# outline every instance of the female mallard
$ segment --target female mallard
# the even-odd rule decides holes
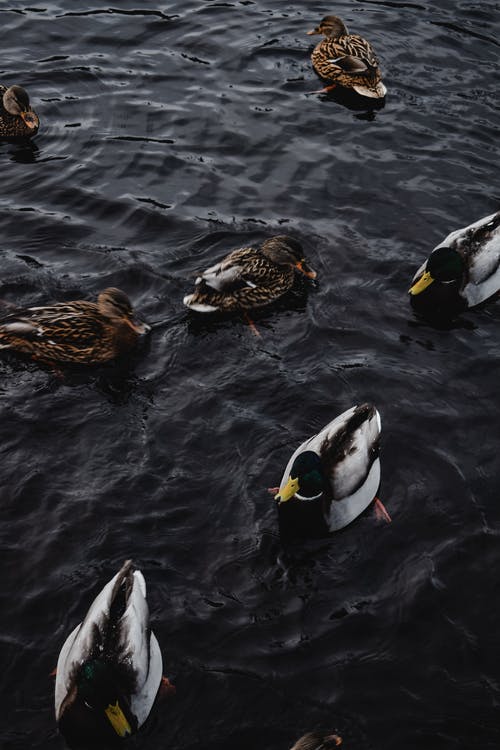
[[[342,738],[338,735],[329,731],[313,731],[302,736],[294,745],[290,750],[332,750],[338,747],[342,744]]]
[[[333,83],[321,91],[330,91],[338,85],[351,89],[364,96],[372,98],[383,98],[388,91],[380,79],[382,78],[377,59],[369,42],[360,36],[349,34],[342,20],[336,16],[330,15],[323,18],[318,27],[306,33],[310,35],[321,34],[326,37],[316,46],[311,56],[314,69],[319,76]]]
[[[0,137],[32,137],[38,132],[39,124],[39,119],[37,115],[30,106],[30,102],[28,94],[25,89],[20,86],[14,85],[7,88],[4,86],[0,85],[0,95],[1,99],[0,110]]]
[[[481,303],[500,290],[500,211],[463,228],[450,233],[432,252],[428,259],[416,272],[409,292],[414,309],[418,312],[449,317]]]
[[[151,329],[147,324],[137,321],[127,295],[118,289],[108,288],[99,294],[97,303],[78,300],[44,307],[21,308],[0,318],[0,349],[10,349],[31,355],[34,359],[47,363],[97,364],[112,360],[132,349],[141,335]]]
[[[271,303],[293,287],[296,269],[312,280],[317,275],[306,263],[301,245],[297,240],[287,236],[275,236],[268,239],[258,248],[247,247],[233,251],[220,262],[204,271],[195,281],[196,287],[195,292],[184,297],[184,304],[196,312],[223,312],[246,311]]]
[[[296,519],[300,519],[300,510],[313,502],[323,518],[329,532],[341,529],[350,523],[375,500],[380,481],[379,438],[381,430],[380,416],[375,407],[367,404],[350,408],[327,425],[317,434],[302,443],[292,455],[285,470],[278,492],[274,498],[279,501],[279,506],[292,500],[298,511]]]
[[[162,680],[162,656],[156,637],[149,627],[149,613],[146,598],[146,585],[142,572],[133,569],[130,559],[106,585],[92,603],[83,621],[69,635],[60,652],[57,665],[55,691],[55,712],[60,731],[71,746],[126,737],[136,732],[149,715]]]

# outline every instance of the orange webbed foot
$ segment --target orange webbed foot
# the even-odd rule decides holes
[[[252,319],[249,316],[245,311],[243,314],[245,319],[253,334],[257,337],[261,337],[261,335]]]
[[[313,94],[318,94],[327,93],[333,90],[337,87],[337,84],[331,84],[327,86],[320,90],[316,90],[312,92],[309,93]]]
[[[172,696],[176,694],[176,689],[174,685],[170,681],[166,676],[162,676],[160,687],[160,694],[165,697]]]
[[[374,499],[374,507],[376,516],[378,520],[384,520],[388,523],[392,523],[392,519],[381,500],[377,496]]]

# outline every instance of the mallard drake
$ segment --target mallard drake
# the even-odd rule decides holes
[[[345,25],[341,19],[334,15],[330,15],[323,18],[317,27],[307,32],[308,35],[321,34],[325,37],[315,48],[311,56],[312,63],[315,71],[322,78],[333,82],[322,91],[329,91],[338,85],[351,89],[364,96],[379,99],[385,97],[387,90],[381,79],[382,78],[377,59],[370,43],[361,36],[349,34]]]
[[[99,293],[97,303],[82,300],[55,304],[43,307],[20,308],[0,318],[0,349],[9,349],[31,355],[36,360],[47,363],[97,364],[112,360],[132,349],[140,336],[151,329],[148,325],[136,320],[130,301],[125,293],[115,288],[109,288]]]
[[[146,597],[146,584],[141,572],[133,568],[132,562],[128,559],[119,571],[105,586],[92,603],[83,621],[70,633],[60,652],[57,665],[55,691],[55,713],[60,731],[71,746],[126,737],[136,732],[146,720],[151,710],[162,681],[162,656],[156,637],[149,627],[149,613]]]
[[[296,269],[309,278],[314,279],[317,274],[306,263],[302,247],[298,241],[288,236],[275,236],[265,240],[259,248],[247,247],[233,251],[220,262],[201,273],[195,280],[196,289],[194,293],[184,297],[184,304],[194,311],[205,313],[219,311],[223,312],[246,311],[271,303],[290,290],[294,283]]]
[[[314,502],[321,514],[328,530],[332,532],[347,526],[375,500],[380,481],[379,439],[381,429],[380,415],[374,405],[364,404],[351,408],[326,425],[321,431],[301,444],[290,458],[282,478],[278,492],[275,496],[280,508],[284,503],[293,502],[298,510]]]
[[[427,260],[416,272],[409,292],[412,304],[417,312],[451,317],[468,308],[476,306],[490,297],[500,290],[500,211],[482,219],[466,227],[450,233],[432,252]]]
[[[33,137],[38,132],[39,124],[39,119],[37,114],[33,110],[30,105],[30,100],[28,94],[25,89],[17,85],[6,87],[0,84],[0,95],[1,99],[0,112],[0,137]]]
[[[331,750],[338,747],[342,744],[342,738],[337,734],[333,733],[330,731],[313,731],[302,736],[293,746],[290,750]]]

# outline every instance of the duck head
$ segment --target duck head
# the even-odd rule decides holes
[[[293,267],[310,279],[315,279],[317,275],[315,271],[307,264],[301,244],[296,240],[285,235],[283,236],[275,236],[268,239],[261,245],[261,251],[265,256],[278,265],[291,266]]]
[[[464,270],[464,262],[462,257],[458,251],[451,247],[442,246],[437,248],[432,252],[427,261],[424,272],[417,281],[413,284],[409,290],[409,294],[413,296],[419,295],[425,290],[434,282],[441,284],[457,284],[462,281]]]
[[[39,126],[39,119],[35,112],[31,109],[29,96],[25,89],[17,85],[13,85],[6,90],[3,95],[3,106],[8,113],[14,116],[19,116],[30,130],[36,131]]]
[[[136,721],[130,710],[128,702],[117,686],[116,679],[111,665],[101,659],[91,659],[83,664],[76,679],[76,685],[78,697],[84,704],[87,710],[95,714],[97,723],[106,722],[111,726],[117,736],[124,738],[132,734],[136,729]]]
[[[335,39],[348,34],[347,28],[341,19],[334,15],[330,15],[323,18],[318,26],[306,33],[309,35],[323,35],[330,38]]]
[[[136,319],[131,303],[127,295],[121,290],[114,288],[107,288],[98,295],[98,306],[102,313],[112,318],[116,318],[120,320],[130,327],[135,334],[140,335],[148,333],[151,329],[149,325]]]
[[[275,497],[279,504],[286,502],[296,496],[301,500],[312,500],[319,499],[323,493],[325,486],[325,479],[319,455],[312,451],[304,451],[297,456],[290,470],[288,481],[283,488]]]

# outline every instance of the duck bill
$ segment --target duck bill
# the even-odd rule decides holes
[[[307,35],[316,35],[321,34],[321,31],[317,28],[311,30],[306,32]]]
[[[298,478],[292,479],[290,476],[287,483],[283,489],[279,493],[275,495],[275,499],[280,504],[289,500],[297,493],[299,489],[299,485]]]
[[[301,261],[297,263],[296,262],[295,266],[298,270],[308,278],[313,279],[317,278],[317,273],[312,269],[307,266],[305,262]]]
[[[135,319],[128,319],[127,322],[134,332],[139,335],[145,335],[151,331],[151,326],[145,323]]]
[[[132,729],[119,704],[118,699],[115,705],[110,704],[105,710],[105,713],[115,732],[121,737],[125,737],[132,734]]]
[[[39,126],[39,118],[34,112],[30,111],[23,111],[20,115],[26,125],[31,129],[37,129]]]
[[[421,277],[409,290],[409,295],[417,295],[424,291],[434,280],[429,272],[425,272]]]

